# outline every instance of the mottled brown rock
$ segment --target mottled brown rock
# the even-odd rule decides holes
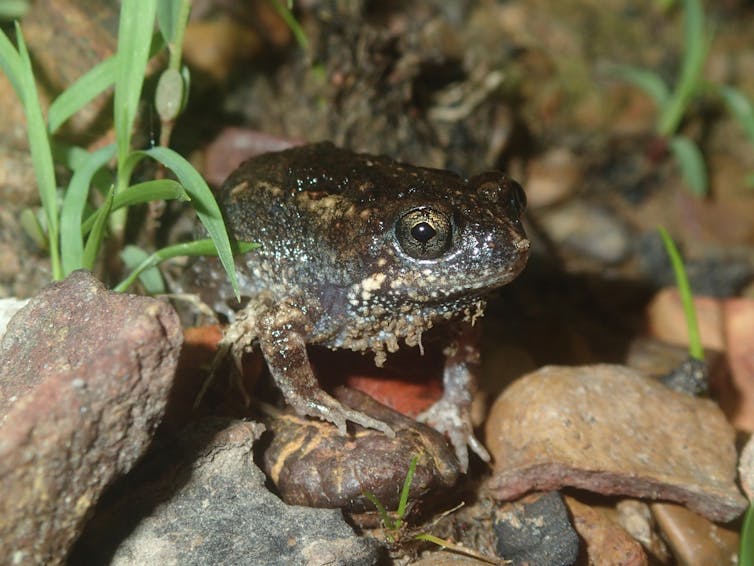
[[[146,448],[163,413],[182,339],[177,316],[168,303],[153,299],[107,292],[101,283],[84,271],[73,273],[67,280],[52,285],[16,314],[9,324],[0,352],[0,491],[13,496],[0,498],[0,538],[3,556],[11,556],[25,563],[62,563],[88,512],[113,478],[128,471]]]
[[[640,543],[618,524],[612,520],[600,510],[585,504],[572,497],[564,497],[565,502],[571,513],[575,529],[585,542],[587,555],[589,564],[600,565],[646,566],[648,563],[647,556]]]
[[[264,468],[287,503],[317,507],[342,508],[352,513],[375,512],[374,506],[364,495],[365,490],[373,493],[389,511],[397,507],[400,490],[414,455],[419,457],[410,490],[410,498],[437,497],[454,485],[460,474],[458,462],[444,437],[432,428],[405,417],[378,403],[362,393],[342,386],[334,393],[341,402],[389,424],[397,434],[393,439],[381,432],[357,427],[352,435],[342,436],[332,424],[285,413],[266,423],[273,434],[273,439],[264,456]]]
[[[739,543],[739,536],[738,532],[715,524],[693,512],[679,505],[664,503],[655,503],[650,506],[662,532],[678,562],[687,566],[732,565],[737,564],[734,560],[738,553]]]
[[[671,390],[654,380],[624,366],[598,365],[581,367],[547,367],[523,377],[506,389],[493,405],[487,425],[487,444],[495,460],[495,473],[489,485],[493,494],[503,500],[513,499],[530,490],[546,490],[572,486],[605,494],[618,494],[679,502],[713,520],[726,521],[736,518],[745,508],[746,502],[734,484],[736,460],[733,430],[712,400],[694,398]]]
[[[752,435],[745,445],[741,453],[739,464],[739,475],[742,487],[750,501],[754,501],[754,435]]]

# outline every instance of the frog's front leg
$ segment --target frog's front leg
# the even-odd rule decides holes
[[[468,447],[486,462],[490,461],[490,455],[480,441],[474,436],[471,415],[471,407],[475,384],[475,377],[473,371],[479,362],[479,343],[477,330],[467,323],[461,323],[456,338],[446,350],[446,357],[443,376],[444,390],[442,398],[426,411],[419,416],[419,420],[446,434],[455,451],[463,472],[468,470]]]
[[[296,321],[285,317],[286,305],[278,305],[273,315],[264,318],[261,331],[258,337],[260,347],[274,381],[282,393],[287,403],[299,414],[319,418],[333,423],[342,434],[346,434],[346,422],[350,421],[364,427],[379,430],[392,438],[396,433],[385,423],[358,411],[347,408],[321,388],[313,372],[308,356],[303,332],[297,329]]]

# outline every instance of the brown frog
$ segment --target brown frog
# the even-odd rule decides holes
[[[448,436],[464,470],[468,467],[468,446],[487,461],[487,451],[473,436],[470,414],[474,367],[479,353],[468,329],[483,312],[486,293],[515,279],[527,261],[529,245],[520,221],[526,198],[520,186],[500,172],[488,172],[466,180],[450,172],[411,166],[383,157],[353,153],[324,142],[257,156],[243,163],[224,183],[219,200],[230,232],[237,240],[259,242],[261,247],[237,259],[241,292],[250,302],[235,315],[226,306],[233,296],[221,272],[208,268],[213,262],[198,263],[203,299],[233,319],[220,348],[231,350],[237,360],[254,343],[259,345],[274,380],[287,401],[298,413],[331,421],[344,434],[347,420],[393,435],[387,424],[342,405],[321,388],[311,368],[306,344],[373,352],[378,366],[403,343],[422,348],[422,334],[437,324],[449,322],[455,325],[454,340],[446,350],[443,397],[420,418]]]

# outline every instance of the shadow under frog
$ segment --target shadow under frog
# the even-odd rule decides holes
[[[466,179],[446,171],[411,166],[383,157],[352,153],[324,142],[253,157],[234,171],[221,188],[220,203],[230,233],[236,240],[258,242],[262,247],[236,259],[242,295],[249,297],[248,305],[235,314],[226,306],[233,298],[232,290],[212,261],[200,261],[191,268],[203,300],[233,320],[220,345],[239,360],[244,351],[258,343],[275,382],[288,402],[298,413],[330,421],[345,435],[347,420],[392,436],[394,432],[383,422],[344,406],[320,388],[307,356],[306,344],[374,353],[377,366],[382,366],[388,353],[398,350],[400,342],[421,348],[422,333],[441,323],[453,325],[450,342],[445,350],[443,397],[419,418],[447,435],[465,472],[468,465],[468,447],[486,461],[490,456],[473,434],[470,411],[474,381],[473,370],[480,354],[471,327],[484,310],[486,293],[513,280],[525,266],[530,246],[520,222],[526,199],[520,186],[500,172],[489,172]]]

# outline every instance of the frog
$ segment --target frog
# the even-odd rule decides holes
[[[487,462],[490,455],[474,435],[470,411],[480,350],[476,322],[483,314],[489,293],[518,277],[527,262],[530,243],[521,224],[527,197],[519,184],[501,171],[490,171],[466,178],[450,171],[409,165],[387,157],[353,152],[325,141],[255,156],[242,163],[221,186],[218,200],[229,232],[236,241],[258,242],[259,247],[236,259],[239,288],[247,303],[239,310],[230,309],[235,295],[214,258],[194,265],[195,279],[202,299],[231,320],[219,348],[239,361],[243,353],[257,346],[286,403],[301,415],[329,421],[344,435],[349,422],[393,436],[394,432],[386,423],[341,404],[321,387],[309,361],[307,345],[372,353],[378,367],[403,344],[423,351],[422,336],[435,326],[447,326],[442,398],[417,418],[446,435],[464,472],[468,470],[469,448]]]

